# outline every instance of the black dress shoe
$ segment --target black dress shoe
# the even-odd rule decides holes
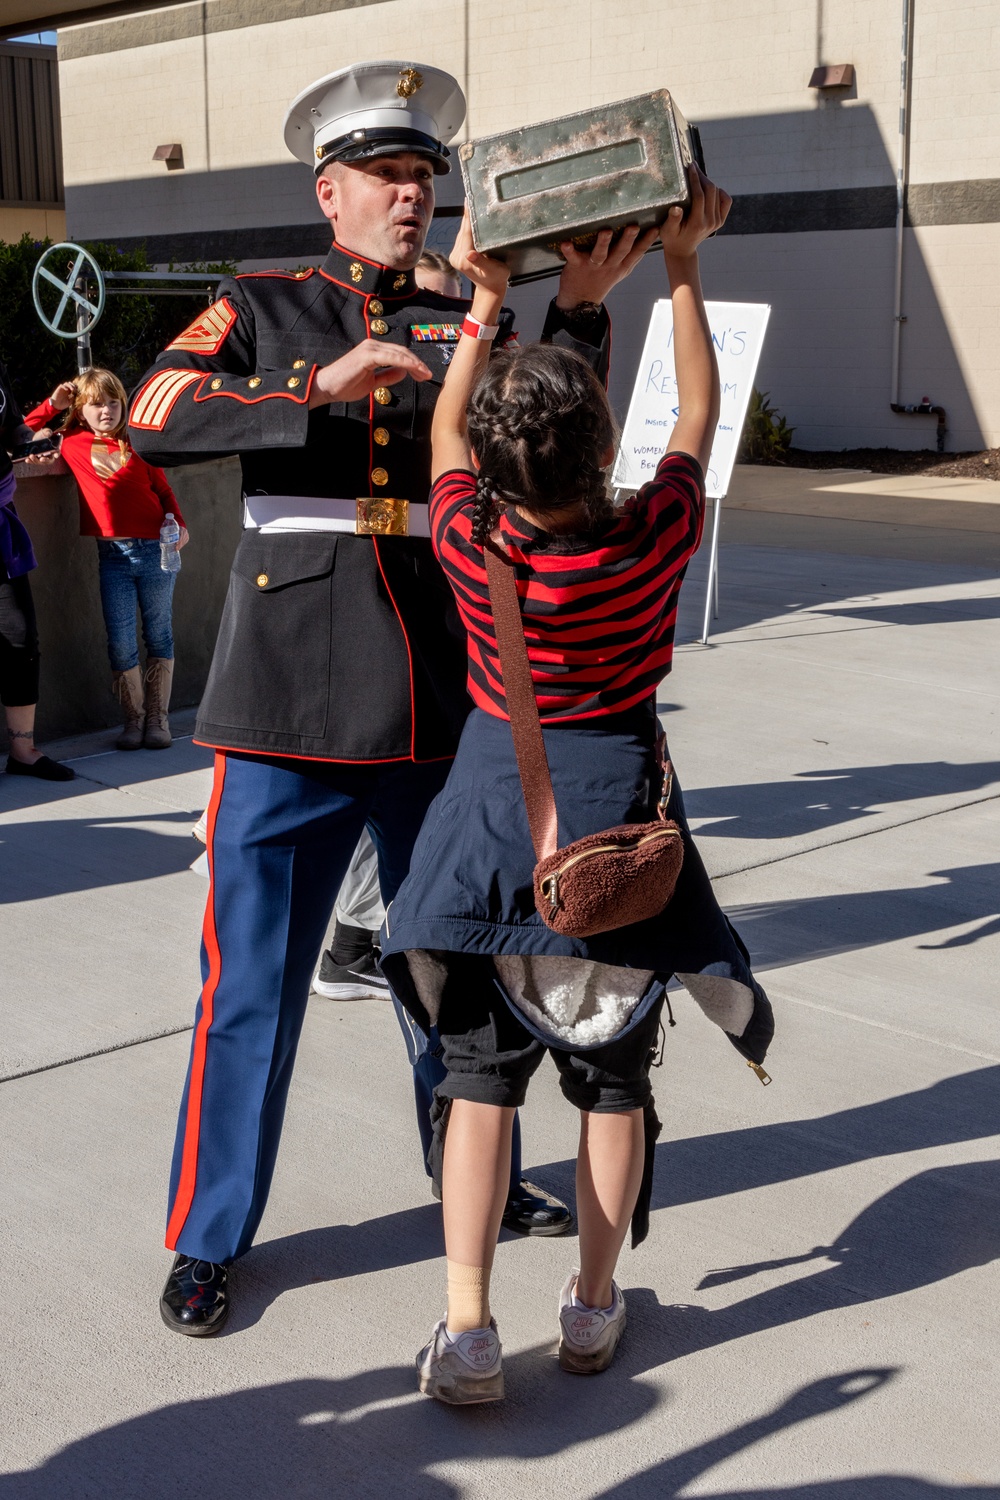
[[[177,1254],[159,1303],[163,1322],[173,1331],[193,1337],[209,1336],[218,1332],[226,1323],[230,1307],[227,1286],[228,1272],[225,1266]]]
[[[518,1189],[509,1195],[502,1219],[503,1226],[512,1231],[527,1236],[557,1236],[569,1232],[574,1226],[573,1216],[569,1208],[558,1199],[522,1178]]]
[[[75,771],[70,767],[55,761],[43,754],[33,763],[18,761],[9,755],[6,767],[7,774],[25,776],[54,781],[67,781],[75,778]]]

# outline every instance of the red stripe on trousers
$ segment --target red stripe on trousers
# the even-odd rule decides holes
[[[227,761],[225,755],[216,752],[212,793],[208,808],[206,848],[209,867],[209,888],[203,930],[203,938],[209,962],[209,972],[201,995],[201,1015],[194,1038],[181,1168],[177,1190],[166,1233],[166,1248],[174,1251],[192,1205],[196,1186],[202,1103],[208,1034],[214,1018],[214,1000],[221,973],[222,960],[218,944],[215,915],[214,862],[214,839],[216,822],[224,785]]]

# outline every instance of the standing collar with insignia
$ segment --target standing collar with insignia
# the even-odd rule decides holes
[[[321,273],[342,285],[365,296],[375,296],[385,299],[410,296],[418,289],[413,271],[397,271],[355,254],[334,243],[321,268]]]

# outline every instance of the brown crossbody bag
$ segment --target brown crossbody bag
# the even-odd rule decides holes
[[[557,810],[536,701],[513,567],[496,531],[483,551],[505,694],[518,768],[535,855],[534,892],[537,911],[550,929],[569,937],[585,937],[631,925],[659,914],[672,897],[683,860],[683,841],[679,825],[666,817],[672,783],[670,762],[663,762],[663,780],[656,821],[622,825],[580,838],[563,848],[557,847]]]

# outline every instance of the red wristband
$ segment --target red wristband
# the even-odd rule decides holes
[[[462,334],[478,340],[494,341],[499,329],[499,325],[486,325],[468,314],[464,318],[461,329]]]

